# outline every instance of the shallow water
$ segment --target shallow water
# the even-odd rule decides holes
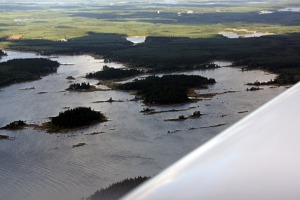
[[[80,56],[54,56],[50,59],[65,63],[71,63],[75,65],[62,65],[58,68],[58,72],[36,81],[12,85],[1,89],[0,94],[0,127],[16,120],[25,120],[29,123],[41,123],[47,121],[48,117],[55,116],[66,107],[88,106],[105,113],[110,121],[64,135],[60,134],[50,134],[28,128],[21,131],[9,131],[1,130],[1,134],[5,134],[15,137],[14,141],[0,140],[0,189],[1,199],[15,199],[30,200],[34,199],[47,200],[72,200],[87,197],[99,189],[126,178],[138,176],[153,176],[230,125],[286,89],[282,87],[271,88],[267,86],[262,90],[247,93],[245,83],[257,81],[268,81],[274,78],[274,74],[256,70],[242,72],[238,67],[225,67],[212,70],[187,72],[184,74],[194,74],[216,79],[217,83],[204,90],[196,90],[201,93],[220,93],[228,91],[238,91],[233,93],[220,94],[209,100],[205,100],[190,104],[168,107],[153,106],[158,110],[182,109],[194,106],[190,110],[178,112],[172,112],[150,115],[145,115],[139,112],[145,107],[142,102],[126,101],[134,98],[134,94],[118,91],[101,91],[82,93],[64,91],[71,83],[65,78],[70,75],[76,78],[75,82],[89,82],[96,85],[97,80],[85,80],[84,75],[89,72],[100,70],[106,63],[102,60],[97,60],[87,55]],[[175,118],[181,115],[191,115],[195,110],[200,110],[205,115],[198,119],[191,119],[179,122],[165,122],[164,119]],[[8,56],[1,61],[14,58],[38,57],[34,54],[8,51]],[[107,100],[111,97],[125,102],[105,103],[91,103],[100,100]],[[86,142],[86,146],[75,148],[71,146],[80,142]],[[200,127],[207,127],[219,124],[227,124],[220,127],[196,129]],[[125,67],[121,64],[109,63],[110,67]],[[104,132],[97,135],[86,135],[93,132]],[[32,90],[19,90],[32,87],[36,88]],[[224,66],[230,63],[223,62]],[[222,61],[217,62],[222,66]]]

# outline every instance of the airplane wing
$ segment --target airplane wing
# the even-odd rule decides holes
[[[212,139],[161,173],[138,188],[123,198],[123,200],[175,200],[179,199],[190,200],[196,199],[199,200],[269,200],[287,200],[300,199],[300,83],[299,83],[264,105]]]

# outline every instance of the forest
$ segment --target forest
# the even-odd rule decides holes
[[[42,58],[37,58],[31,59],[27,58],[29,59],[15,59],[0,63],[0,87],[2,86],[6,86],[13,83],[36,80],[41,78],[43,76],[47,75],[51,73],[55,73],[60,64],[56,61],[52,61],[48,59]]]
[[[100,112],[92,110],[91,108],[83,107],[78,107],[76,108],[67,110],[63,112],[60,112],[58,116],[52,118],[51,121],[53,125],[58,127],[61,128],[76,128],[92,124],[97,122],[101,122],[106,121],[106,117]]]
[[[89,200],[117,200],[119,199],[127,193],[138,186],[150,178],[148,177],[137,177],[135,178],[125,179],[125,180],[115,183],[104,189],[99,190],[87,199]]]
[[[87,74],[86,77],[89,78],[95,78],[99,80],[106,80],[119,79],[126,78],[138,75],[138,74],[143,73],[139,70],[133,69],[118,69],[110,67],[104,64],[103,69],[104,70],[96,72]]]
[[[247,38],[231,39],[219,36],[207,38],[169,37],[148,36],[144,43],[133,46],[130,42],[126,41],[125,36],[117,34],[95,33],[90,32],[85,36],[72,39],[65,43],[47,40],[22,40],[12,41],[10,45],[11,49],[34,51],[45,54],[79,54],[88,53],[94,55],[100,55],[106,60],[119,62],[123,63],[132,68],[146,68],[154,73],[168,71],[180,71],[198,69],[207,69],[207,64],[214,60],[227,60],[232,61],[237,65],[247,65],[250,69],[258,68],[268,70],[275,73],[291,75],[297,81],[299,81],[300,69],[299,63],[300,57],[300,33],[295,33],[279,35],[272,35],[256,38]],[[101,79],[108,75],[112,79],[122,77],[121,75],[115,76],[110,75],[113,70],[105,72],[104,71],[88,74],[88,77],[99,76]]]
[[[67,90],[76,90],[74,91],[79,90],[89,90],[91,87],[90,83],[87,83],[83,82],[81,83],[74,83],[69,86]]]
[[[189,101],[187,94],[188,89],[198,87],[202,87],[209,84],[214,84],[216,81],[213,79],[209,79],[205,77],[193,75],[167,75],[160,77],[154,76],[150,76],[142,80],[136,80],[136,81],[118,85],[117,88],[121,90],[133,90],[137,91],[137,95],[141,95],[144,99],[144,102],[150,104],[173,104],[184,103]]]

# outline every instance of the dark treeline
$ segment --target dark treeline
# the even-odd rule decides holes
[[[262,82],[256,81],[252,83],[247,83],[246,85],[262,86],[263,85],[283,85],[294,84],[298,82],[300,80],[299,75],[291,74],[293,73],[284,72],[279,75],[273,80],[268,81],[266,82]]]
[[[42,58],[33,58],[31,59],[16,59],[10,60],[6,62],[0,63],[0,86],[3,86],[18,82],[28,81],[32,80],[36,80],[41,78],[41,76],[44,76],[48,74],[56,72],[60,64],[56,61],[52,61],[48,59]]]
[[[126,179],[120,182],[113,184],[107,188],[99,190],[100,191],[95,192],[92,196],[87,199],[90,200],[117,200],[119,199],[132,190],[138,186],[142,183],[149,179],[149,177],[138,177],[134,178]]]
[[[190,65],[172,66],[160,68],[155,68],[149,69],[148,68],[147,73],[157,74],[155,73],[164,73],[184,71],[199,70],[210,70],[219,68],[221,67],[217,65],[212,63],[207,63],[209,64],[200,64]]]
[[[4,129],[13,130],[20,129],[24,128],[27,124],[26,125],[25,121],[19,120],[17,121],[11,122],[11,123],[1,128],[0,129]]]
[[[138,74],[143,73],[139,70],[133,69],[118,69],[110,67],[109,68],[106,64],[104,67],[103,65],[103,71],[99,71],[94,73],[90,73],[85,76],[88,78],[95,78],[101,80],[105,80],[118,79],[125,78],[138,75]]]
[[[74,128],[89,125],[96,122],[101,122],[106,120],[106,118],[101,112],[95,111],[90,108],[84,107],[78,107],[76,108],[67,110],[63,112],[60,112],[58,116],[52,118],[52,124],[58,127],[63,128]]]
[[[132,43],[126,40],[126,35],[115,34],[99,33],[89,32],[86,36],[75,38],[69,39],[68,42],[64,42],[48,40],[33,40],[35,39],[25,40],[21,39],[19,40],[11,41],[10,48],[13,49],[23,51],[33,51],[45,55],[59,54],[64,55],[72,55],[89,53],[103,56],[108,54],[116,50],[120,50],[132,46]]]
[[[145,43],[139,44],[134,46],[126,40],[124,35],[110,34],[91,33],[86,36],[72,39],[65,43],[45,40],[21,40],[11,41],[10,48],[18,50],[24,50],[40,52],[42,51],[46,54],[72,54],[89,53],[103,56],[107,60],[124,63],[131,67],[140,67],[149,68],[156,70],[176,70],[185,68],[190,69],[216,59],[232,60],[241,65],[247,65],[251,68],[262,68],[279,74],[290,73],[298,80],[300,73],[300,65],[298,64],[300,59],[300,33],[280,35],[273,35],[256,38],[248,38],[230,39],[220,36],[209,38],[162,37],[147,37]]]
[[[256,68],[260,66],[261,67],[272,70],[290,67],[299,67],[298,62],[300,59],[300,48],[298,44],[300,43],[300,34],[287,34],[289,35],[268,36],[257,38],[248,38],[230,39],[221,37],[209,38],[180,38],[176,37],[172,38],[160,37],[148,37],[145,43],[137,45],[130,49],[124,49],[113,52],[111,56],[115,60],[129,64],[136,67],[141,66],[151,68],[158,68],[182,66],[191,66],[207,62],[213,59],[223,59],[236,61],[241,64],[247,64]]]
[[[123,84],[122,85],[118,85],[118,89],[125,90],[136,90],[138,95],[142,95],[144,97],[144,101],[151,104],[155,103],[160,104],[172,104],[188,102],[189,100],[187,93],[188,89],[195,87],[200,87],[207,84],[215,84],[215,79],[209,79],[204,77],[193,75],[166,75],[162,77],[150,76],[145,79]]]
[[[89,90],[91,88],[90,83],[87,83],[83,82],[81,83],[75,83],[71,84],[68,88],[68,90]]]

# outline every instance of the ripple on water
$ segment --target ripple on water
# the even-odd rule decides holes
[[[141,102],[128,102],[127,99],[131,99],[135,96],[126,92],[114,91],[102,91],[87,93],[73,93],[64,91],[69,85],[66,76],[73,76],[79,82],[91,82],[83,77],[88,72],[101,70],[106,63],[101,60],[96,60],[89,56],[84,55],[80,56],[59,56],[51,59],[64,63],[74,63],[74,65],[63,65],[59,67],[57,73],[45,77],[41,80],[13,85],[3,88],[0,92],[0,111],[6,115],[0,115],[0,127],[16,120],[23,119],[30,123],[39,123],[49,120],[48,117],[55,116],[66,107],[87,106],[93,109],[103,111],[111,121],[89,127],[83,130],[74,131],[74,136],[70,137],[40,132],[30,129],[14,132],[4,130],[0,132],[17,138],[13,141],[0,141],[0,193],[2,199],[15,199],[30,200],[34,199],[47,200],[57,199],[72,200],[89,196],[101,187],[106,187],[114,182],[130,177],[141,176],[152,176],[171,164],[181,157],[218,133],[228,126],[200,129],[190,129],[192,128],[207,127],[223,123],[231,124],[247,114],[237,112],[246,110],[250,112],[286,89],[281,87],[271,89],[267,87],[263,90],[255,92],[247,92],[245,83],[257,81],[268,81],[275,78],[275,75],[256,70],[242,72],[239,68],[229,67],[223,67],[213,70],[185,72],[185,74],[200,75],[216,79],[217,83],[204,90],[196,90],[201,93],[220,93],[230,90],[239,92],[216,95],[212,100],[200,101],[196,103],[170,107],[154,106],[158,110],[183,109],[195,106],[194,110],[189,109],[178,112],[169,112],[152,115],[144,115],[140,112],[144,107]],[[164,119],[177,117],[181,114],[190,115],[196,109],[206,114],[202,118],[180,122],[164,122]],[[7,51],[8,55],[0,61],[15,58],[40,57],[34,54]],[[110,99],[123,100],[126,102],[96,104],[91,102]],[[81,142],[87,143],[84,147],[72,148],[72,146]],[[124,67],[123,65],[116,63],[107,63],[113,67]],[[97,135],[84,135],[93,132],[104,132]],[[29,88],[34,86],[35,90],[18,90],[22,88]],[[41,94],[37,94],[41,91],[48,92]]]

